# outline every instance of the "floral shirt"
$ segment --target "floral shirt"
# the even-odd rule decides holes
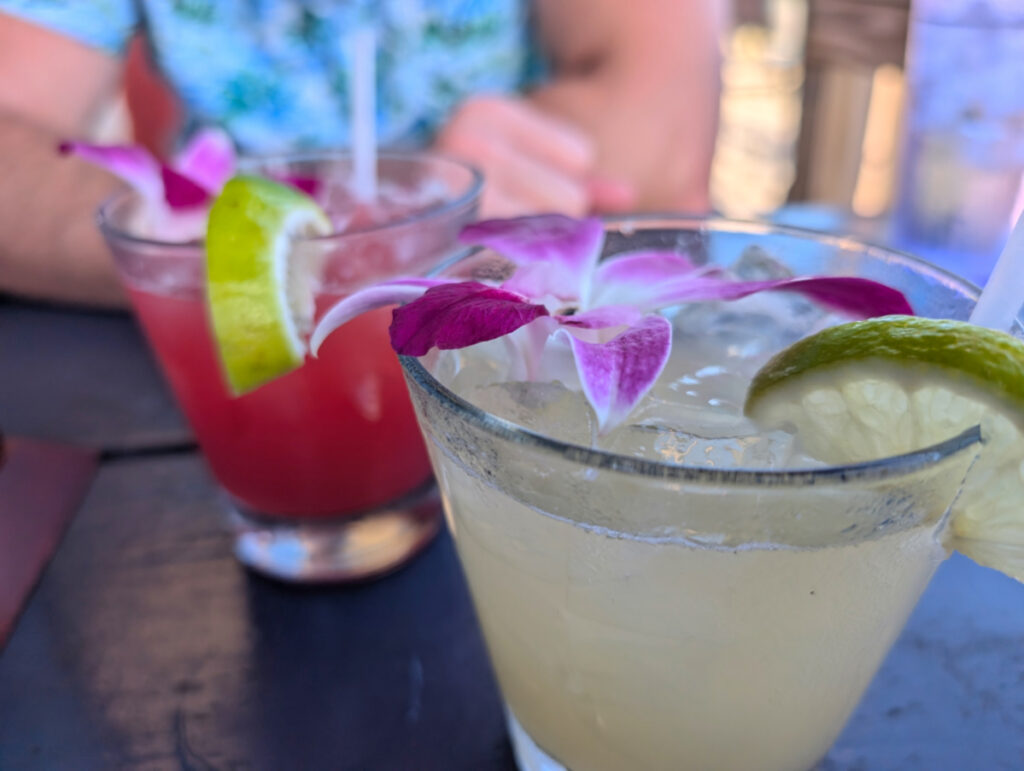
[[[349,138],[349,53],[345,40],[358,25],[372,23],[377,33],[377,132],[383,145],[410,146],[425,142],[458,102],[470,94],[510,92],[523,85],[527,69],[529,42],[526,0],[0,0],[0,10],[68,35],[88,45],[119,55],[136,29],[144,31],[155,62],[180,97],[191,125],[212,124],[224,127],[245,152],[268,152],[297,147],[346,146]]]

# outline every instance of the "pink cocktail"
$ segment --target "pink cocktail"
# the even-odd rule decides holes
[[[205,303],[202,245],[154,241],[130,233],[140,199],[127,192],[103,206],[100,221],[143,329],[214,474],[231,498],[238,558],[260,572],[295,581],[347,580],[385,572],[406,561],[438,531],[439,513],[428,461],[396,357],[388,344],[389,309],[365,315],[330,337],[316,358],[307,357],[303,367],[237,398],[229,393],[214,346]],[[296,242],[293,257],[318,265],[317,316],[339,299],[362,286],[390,276],[427,273],[455,250],[457,231],[475,215],[480,186],[479,174],[456,162],[428,155],[383,155],[379,162],[382,201],[357,207],[348,193],[349,161],[347,156],[298,157],[260,161],[256,170],[280,179],[316,180],[317,195],[340,231],[332,236]]]

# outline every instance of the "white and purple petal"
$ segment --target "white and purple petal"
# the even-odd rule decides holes
[[[518,269],[503,286],[510,291],[534,298],[555,297],[561,300],[587,303],[592,275],[604,240],[604,226],[599,218],[574,219],[557,213],[509,219],[480,221],[464,228],[459,237],[463,243],[483,246],[494,250],[515,264]]]
[[[649,315],[605,343],[590,343],[569,334],[568,330],[562,330],[569,338],[583,392],[596,413],[600,432],[605,433],[623,421],[653,386],[667,363],[671,349],[672,325],[661,316]]]
[[[838,313],[858,318],[869,318],[888,315],[914,315],[914,310],[903,293],[882,283],[860,277],[832,277],[827,276],[787,279],[769,283],[774,284],[763,289],[797,292]]]
[[[158,232],[176,230],[173,226],[164,227],[164,220],[171,220],[171,214],[204,206],[209,203],[211,195],[209,190],[181,172],[160,163],[150,152],[140,145],[104,146],[78,142],[63,142],[59,147],[60,153],[75,155],[108,171],[117,176],[133,188],[151,207],[150,217],[154,220]]]
[[[518,373],[518,379],[530,381],[558,379],[556,372],[551,366],[550,356],[552,349],[553,334],[561,327],[555,317],[540,315],[536,319],[505,336],[507,343],[508,355],[512,358],[509,371]],[[575,374],[571,364],[571,355],[568,351],[567,340],[564,347],[574,378]]]
[[[432,287],[416,300],[395,309],[390,330],[392,346],[400,355],[422,356],[435,347],[441,349],[458,349],[506,335],[540,317],[549,315],[546,306],[530,302],[527,298],[509,291],[470,281],[470,282],[447,283]]]
[[[607,305],[571,315],[558,315],[553,318],[575,338],[589,342],[605,342],[629,327],[638,323],[646,315],[631,305]]]
[[[174,170],[208,192],[216,194],[234,173],[236,165],[236,154],[234,146],[228,134],[219,128],[208,127],[198,131],[175,158],[173,165]]]
[[[403,278],[376,284],[357,291],[336,303],[324,314],[314,329],[310,339],[310,351],[315,356],[326,338],[336,329],[358,316],[371,310],[412,301],[420,297],[430,288],[445,283],[445,279]]]
[[[634,286],[627,299],[641,310],[650,311],[688,302],[720,300],[737,300],[762,291],[791,291],[802,295],[833,311],[855,318],[867,318],[892,314],[913,315],[913,310],[906,298],[901,292],[878,282],[863,278],[825,276],[756,281],[735,281],[711,274],[697,272],[650,286],[647,290]],[[618,292],[611,292],[617,301],[621,300]]]
[[[140,145],[105,146],[79,142],[67,141],[61,143],[58,148],[61,153],[67,155],[74,155],[102,168],[120,178],[138,192],[142,197],[151,202],[160,202],[164,200],[164,187],[162,179],[162,166],[150,152]]]
[[[595,307],[607,304],[630,304],[642,307],[651,307],[650,298],[669,287],[699,276],[717,275],[722,269],[716,266],[697,266],[685,255],[663,250],[646,250],[618,255],[599,264],[595,269],[590,304]]]

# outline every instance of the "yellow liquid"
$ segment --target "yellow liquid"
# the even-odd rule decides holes
[[[926,522],[839,547],[715,549],[674,541],[642,540],[553,518],[498,491],[432,448],[453,532],[504,697],[518,721],[545,752],[573,771],[672,769],[791,771],[812,768],[835,740],[946,551],[939,540],[939,511]]]

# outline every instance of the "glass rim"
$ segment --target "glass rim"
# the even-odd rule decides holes
[[[444,163],[469,173],[469,181],[465,190],[455,197],[425,208],[416,210],[410,215],[399,220],[316,236],[297,237],[298,242],[315,244],[361,236],[413,225],[453,212],[470,204],[480,196],[484,183],[483,173],[476,166],[446,154],[432,151],[389,151],[378,152],[378,160],[413,162],[423,161]],[[204,241],[170,241],[134,234],[114,224],[112,212],[126,200],[139,196],[138,191],[128,188],[114,193],[103,201],[97,209],[95,217],[98,227],[106,237],[143,247],[155,247],[165,250],[194,250],[202,247]],[[350,151],[308,151],[246,156],[239,159],[239,169],[271,163],[297,163],[317,161],[339,161],[352,159]]]
[[[809,240],[844,250],[858,250],[867,255],[886,255],[914,265],[920,272],[940,278],[946,283],[959,285],[973,301],[981,295],[981,288],[969,280],[910,252],[857,237],[834,234],[811,228],[760,220],[750,220],[711,215],[657,212],[647,212],[625,215],[603,215],[599,217],[605,224],[605,229],[621,225],[624,233],[636,222],[651,228],[663,223],[668,227],[690,227],[694,230],[715,230],[719,232],[763,236],[776,234]],[[427,276],[435,276],[452,267],[476,252],[483,251],[482,247],[473,246],[458,251],[433,268]],[[1024,314],[1015,321],[1018,328],[1024,331]]]
[[[946,440],[905,453],[856,463],[785,469],[722,468],[676,464],[619,454],[555,439],[483,410],[455,393],[436,379],[416,357],[400,356],[401,365],[407,376],[446,411],[495,437],[547,453],[551,453],[581,465],[632,475],[697,485],[724,486],[804,487],[810,485],[838,485],[898,478],[931,467],[983,441],[980,426],[974,426]],[[805,239],[843,249],[898,258],[963,289],[975,299],[980,291],[970,282],[911,254],[848,236],[840,236],[793,226],[712,216],[698,216],[652,213],[602,218],[608,228],[619,227],[627,231],[633,223],[654,227],[661,223],[679,227],[756,235],[776,234]],[[436,274],[452,267],[467,256],[461,253],[431,271]]]

